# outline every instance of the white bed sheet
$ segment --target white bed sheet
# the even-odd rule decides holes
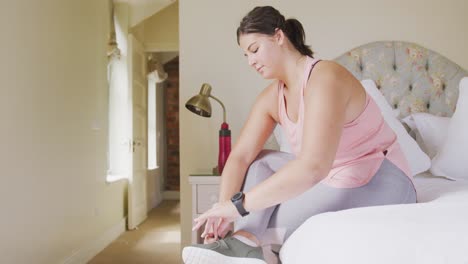
[[[324,213],[310,218],[293,233],[283,246],[280,255],[283,264],[298,263],[316,263],[325,264],[352,263],[367,264],[384,263],[439,264],[443,263],[458,264],[468,264],[468,181],[453,181],[442,178],[435,178],[428,173],[424,173],[414,177],[419,203],[415,204],[382,206],[351,209],[337,212]]]
[[[452,199],[451,197],[456,200],[459,195],[461,195],[460,192],[468,192],[468,181],[455,181],[451,180],[441,177],[434,177],[431,173],[427,172],[419,174],[414,177],[414,182],[417,192],[418,198],[418,202],[443,202],[448,199]]]

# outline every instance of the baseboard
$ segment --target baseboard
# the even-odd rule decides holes
[[[161,192],[159,195],[155,195],[152,200],[151,209],[149,211],[154,208],[158,206],[163,200],[163,195]]]
[[[81,264],[89,262],[89,261],[106,247],[120,236],[126,229],[126,218],[123,218],[119,223],[109,229],[99,237],[95,239],[88,244],[85,245],[63,261],[62,264]]]
[[[164,191],[163,194],[163,200],[180,200],[180,192],[178,191]]]

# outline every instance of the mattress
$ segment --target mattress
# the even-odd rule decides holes
[[[281,248],[280,257],[283,264],[294,263],[329,263],[392,264],[396,263],[405,264],[440,264],[444,263],[457,264],[468,264],[468,181],[452,181],[444,178],[434,177],[427,173],[414,176],[414,182],[418,196],[418,203],[358,208],[321,214],[310,218],[294,232]]]
[[[455,201],[459,200],[459,197],[468,194],[468,180],[464,181],[459,180],[455,181],[451,180],[441,177],[436,177],[431,174],[427,172],[414,176],[414,184],[417,191],[418,203],[435,202],[446,202]],[[467,204],[468,202],[468,196],[467,198]]]

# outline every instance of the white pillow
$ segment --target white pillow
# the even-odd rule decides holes
[[[395,133],[401,148],[407,159],[413,176],[426,171],[431,167],[431,160],[421,149],[416,142],[407,132],[402,124],[395,116],[395,112],[389,104],[381,92],[377,88],[373,80],[363,80],[361,82],[367,92],[374,100],[380,109],[383,117],[386,122]]]
[[[403,119],[403,120],[412,130],[416,132],[416,140],[419,145],[426,154],[431,158],[432,158],[439,152],[442,147],[444,142],[447,137],[448,128],[450,121],[450,117],[443,117],[437,116],[427,113],[414,113]]]
[[[461,179],[468,179],[468,122],[466,121],[468,114],[468,77],[464,77],[460,82],[459,87],[459,97],[457,103],[456,109],[452,117],[448,128],[447,137],[441,149],[434,158],[431,169],[431,173],[438,176],[443,176],[454,180]]]

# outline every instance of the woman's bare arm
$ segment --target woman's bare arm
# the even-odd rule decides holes
[[[274,82],[261,93],[257,98],[246,122],[240,133],[239,137],[230,154],[223,171],[221,179],[219,202],[229,200],[234,194],[239,191],[244,180],[247,169],[251,163],[256,157],[262,149],[265,142],[271,134],[276,122],[275,118],[277,110],[277,105],[271,102],[277,102],[277,82]]]

